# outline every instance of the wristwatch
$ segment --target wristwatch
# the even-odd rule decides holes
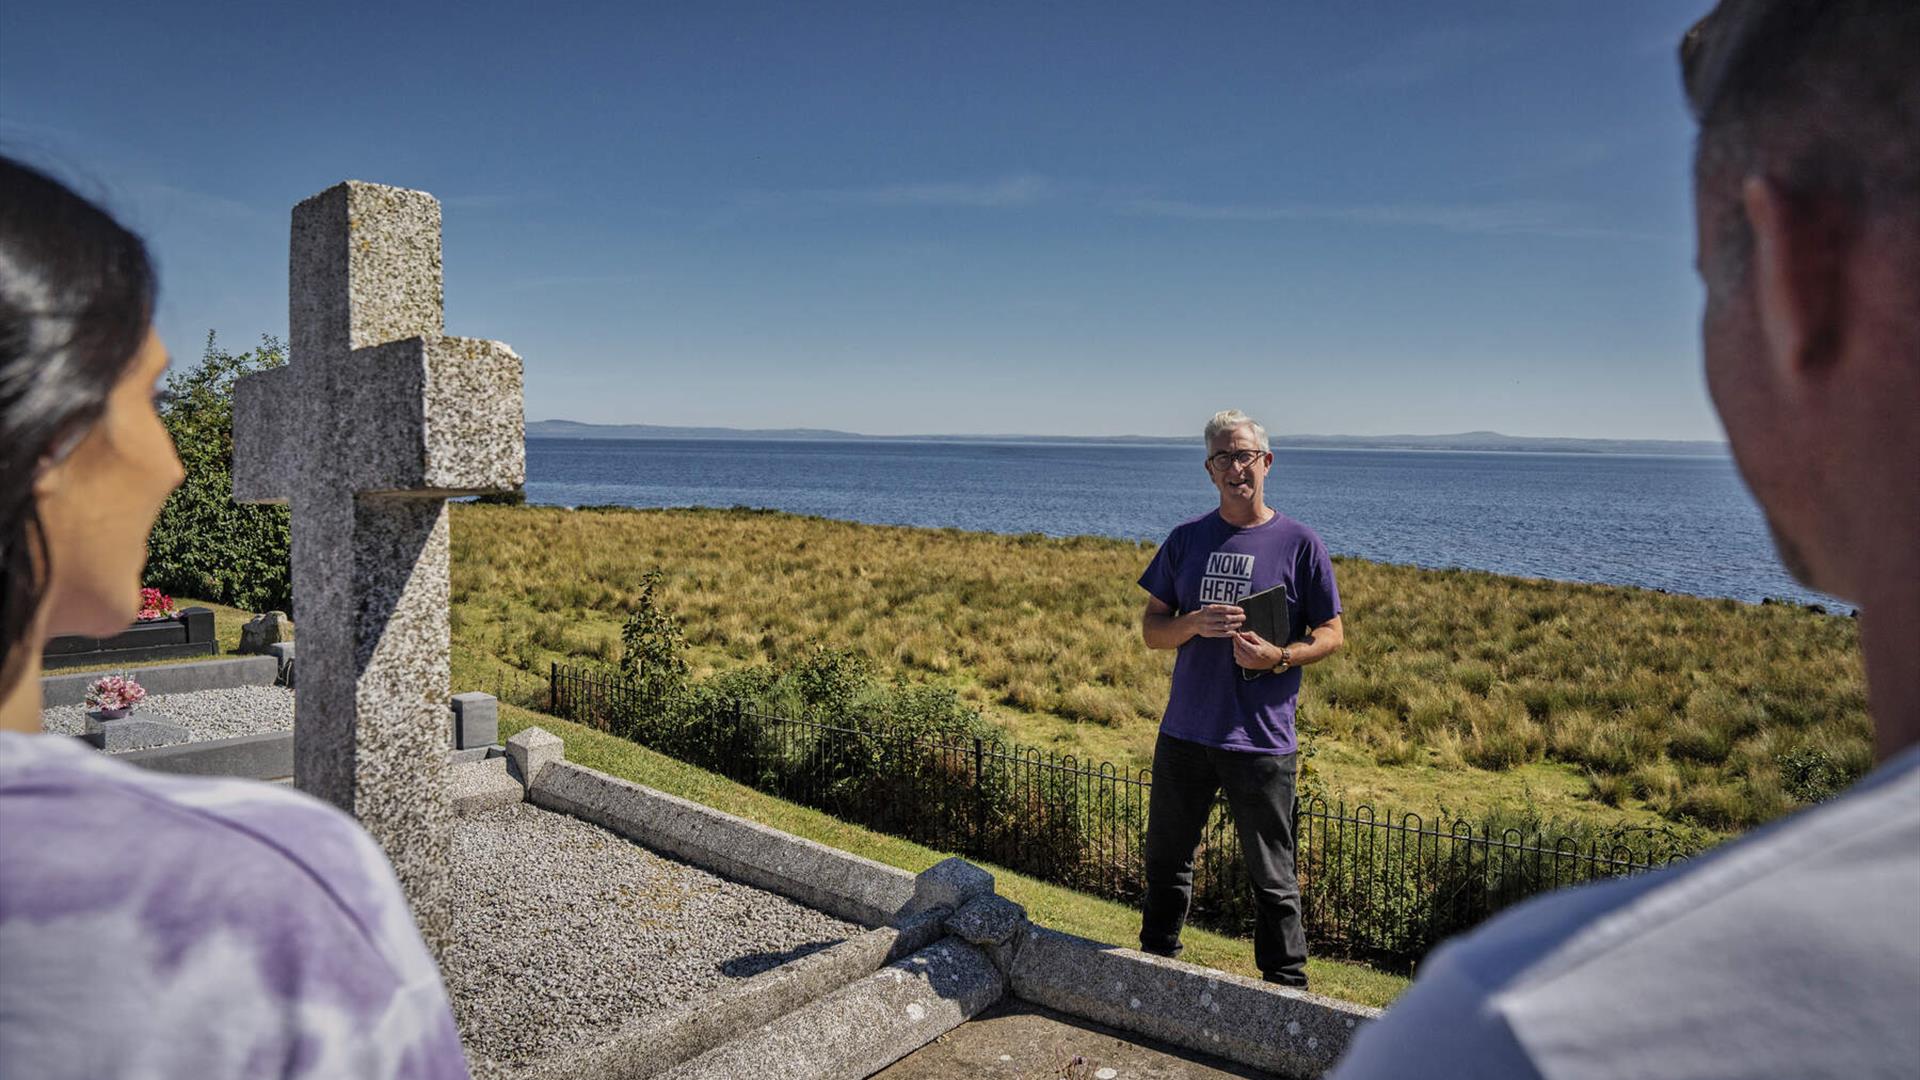
[[[1292,665],[1290,655],[1290,646],[1283,646],[1281,650],[1281,659],[1279,664],[1275,667],[1271,669],[1272,673],[1278,674],[1287,671]]]

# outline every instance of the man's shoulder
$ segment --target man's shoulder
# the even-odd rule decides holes
[[[1212,509],[1178,523],[1169,533],[1169,539],[1176,537],[1187,538],[1198,532],[1219,530],[1223,525],[1218,509]]]
[[[1196,544],[1210,545],[1225,528],[1217,510],[1211,510],[1178,523],[1170,531],[1160,547],[1170,553],[1176,553],[1193,548]]]
[[[1316,550],[1324,550],[1325,544],[1314,529],[1302,521],[1276,510],[1274,523],[1277,535],[1284,536],[1290,542]]]
[[[1393,1063],[1431,1043],[1435,1023],[1471,1031],[1497,1054],[1518,1045],[1544,1074],[1574,1076],[1618,1074],[1755,1075],[1873,1075],[1873,1064],[1896,1052],[1920,1055],[1920,1034],[1896,1017],[1920,1000],[1920,945],[1904,927],[1910,896],[1920,888],[1920,749],[1890,762],[1846,796],[1662,872],[1558,892],[1516,908],[1435,953],[1413,990],[1354,1055],[1356,1069],[1341,1076],[1404,1075]]]

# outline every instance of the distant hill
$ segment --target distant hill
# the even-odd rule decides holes
[[[528,421],[525,432],[529,438],[646,440],[651,439],[713,440],[866,441],[1009,442],[1072,444],[1190,445],[1198,441],[1195,437],[1022,435],[1018,434],[880,436],[813,428],[751,429],[634,424],[594,424],[563,420]],[[1271,435],[1271,442],[1277,446],[1300,448],[1569,453],[1725,456],[1726,444],[1712,441],[1596,439],[1510,436],[1488,430],[1455,434],[1364,436],[1318,435]]]

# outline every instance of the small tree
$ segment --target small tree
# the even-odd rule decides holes
[[[287,354],[280,340],[264,335],[256,348],[235,354],[219,347],[211,331],[198,366],[170,373],[162,394],[160,413],[186,471],[184,482],[167,500],[151,533],[145,583],[168,592],[254,610],[292,610],[289,514],[285,506],[238,504],[233,499],[233,386],[239,376],[284,366]]]
[[[657,568],[643,574],[638,596],[622,627],[621,637],[623,649],[620,664],[621,674],[638,688],[644,701],[663,704],[678,695],[685,687],[688,673],[685,636],[677,618],[668,610],[656,593],[664,575]]]

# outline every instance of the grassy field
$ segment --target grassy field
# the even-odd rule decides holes
[[[1329,791],[1409,811],[1466,815],[1529,804],[1548,818],[1633,827],[1681,823],[1722,835],[1769,820],[1851,781],[1872,764],[1855,621],[1808,610],[1337,559],[1349,649],[1306,675],[1302,706],[1314,773]],[[454,510],[452,608],[457,683],[489,689],[518,673],[543,676],[550,661],[616,661],[623,611],[648,568],[663,570],[665,602],[685,623],[696,677],[728,668],[793,659],[817,642],[865,654],[882,672],[951,685],[1012,740],[1133,766],[1147,765],[1173,659],[1139,644],[1137,579],[1152,546],[1094,538],[1057,539],[871,526],[753,511],[589,511],[461,505]]]

